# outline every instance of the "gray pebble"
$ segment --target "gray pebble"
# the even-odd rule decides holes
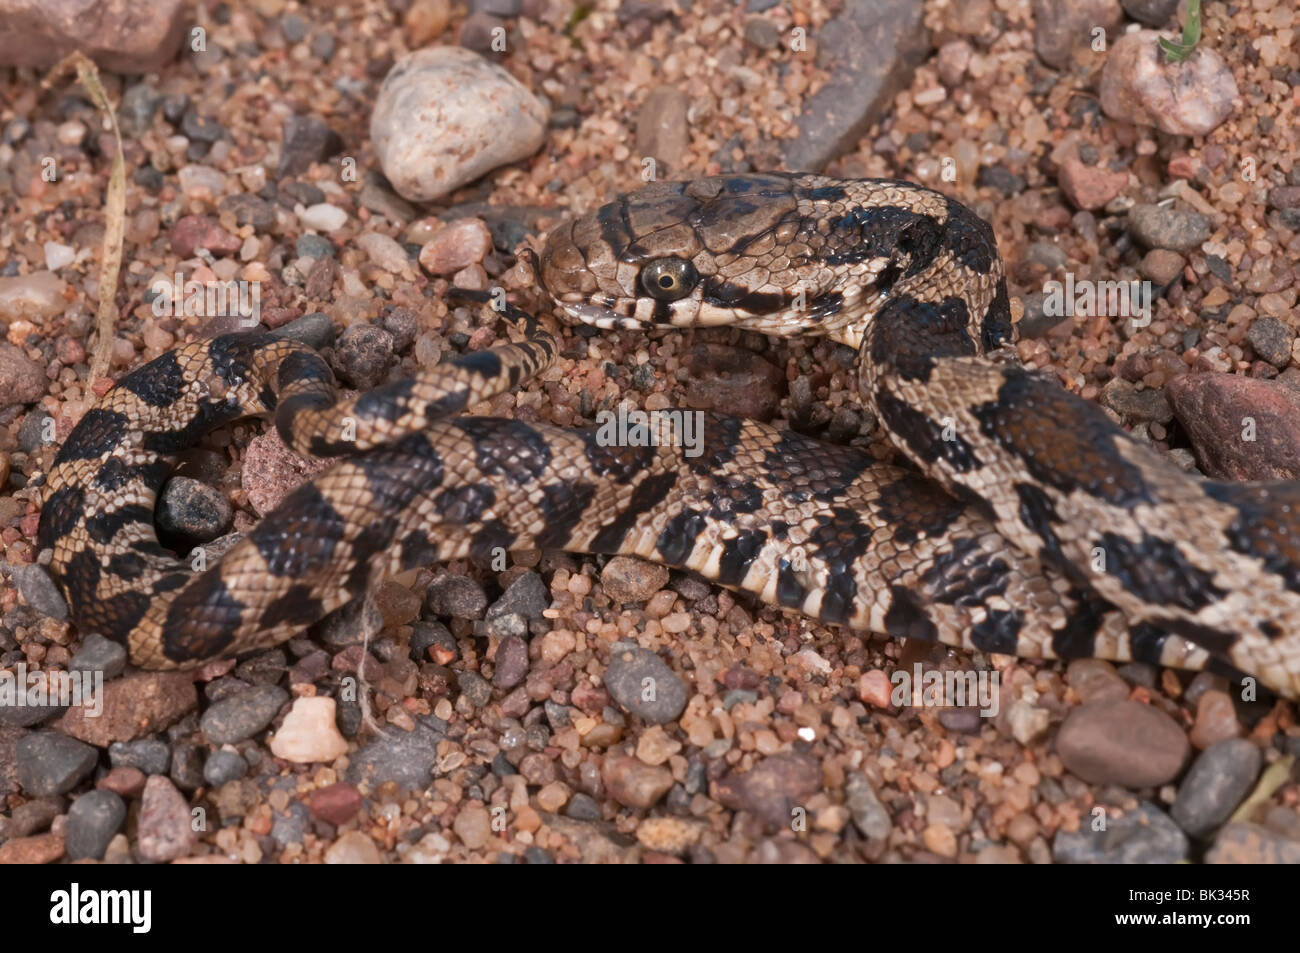
[[[615,700],[624,708],[652,724],[660,724],[672,721],[680,716],[686,705],[689,694],[686,686],[667,664],[654,653],[629,642],[618,642],[611,648],[611,660],[604,677],[605,686]]]
[[[228,782],[242,778],[247,774],[248,766],[244,758],[236,752],[225,750],[217,750],[210,755],[205,763],[203,773],[204,779],[208,785],[215,788]]]
[[[276,685],[260,685],[213,704],[202,716],[200,726],[206,739],[214,745],[232,744],[248,739],[266,728],[289,699],[288,693]]]
[[[1162,27],[1166,25],[1178,6],[1178,0],[1120,0],[1126,13],[1135,20],[1152,27]]]
[[[1270,364],[1281,369],[1287,368],[1291,361],[1292,345],[1295,339],[1295,333],[1290,326],[1278,318],[1271,315],[1260,315],[1255,318],[1248,330],[1246,338],[1258,357]]]
[[[298,257],[305,257],[318,260],[324,257],[333,257],[335,253],[334,245],[327,239],[317,234],[309,233],[298,238],[295,244],[295,251]]]
[[[68,606],[47,570],[38,563],[19,565],[13,569],[13,579],[20,593],[28,605],[37,612],[52,619],[63,620],[68,617]]]
[[[118,108],[118,117],[124,131],[136,135],[147,129],[163,98],[155,88],[146,83],[135,83],[124,92]]]
[[[193,142],[211,144],[221,139],[225,133],[223,126],[215,120],[200,116],[195,110],[189,109],[182,118],[180,126],[180,132]]]
[[[164,487],[157,507],[155,519],[160,530],[199,542],[209,541],[223,534],[233,519],[233,508],[222,491],[196,480],[184,477],[172,477]]]
[[[512,636],[522,637],[526,635],[528,630],[527,620],[521,615],[514,613],[508,613],[503,615],[499,614],[489,618],[483,623],[477,623],[489,636],[500,639]]]
[[[303,315],[274,331],[274,337],[298,341],[317,349],[325,348],[334,342],[334,325],[328,315],[320,312],[314,312]]]
[[[181,120],[190,106],[191,100],[187,94],[178,93],[165,96],[161,103],[164,118],[173,125],[178,124]]]
[[[383,328],[366,324],[356,324],[346,328],[339,337],[334,349],[332,363],[335,370],[345,382],[361,390],[369,390],[381,383],[394,359],[394,343],[392,334]]]
[[[45,434],[47,426],[47,421],[53,421],[51,416],[37,408],[25,415],[23,422],[19,427],[18,438],[19,449],[28,454],[36,452],[46,445]]]
[[[432,779],[432,771],[438,757],[436,748],[445,735],[419,724],[410,733],[394,729],[357,750],[351,757],[346,779],[354,785],[368,782],[372,788],[386,781],[392,781],[408,791],[418,791],[428,786]]]
[[[1025,179],[1002,166],[981,166],[977,174],[976,184],[981,187],[990,187],[1000,192],[1007,197],[1012,197],[1023,192],[1026,187]]]
[[[286,41],[291,44],[296,44],[300,42],[306,37],[308,30],[308,22],[302,17],[296,14],[290,13],[281,17],[280,22],[281,31]]]
[[[146,775],[167,774],[171,759],[170,746],[165,742],[155,739],[141,739],[132,741],[112,743],[109,748],[110,763],[114,767],[134,767]]]
[[[492,690],[491,685],[479,673],[468,671],[458,672],[458,684],[461,693],[476,709],[486,705],[491,698]]]
[[[598,821],[602,819],[602,812],[598,803],[591,797],[585,793],[579,792],[574,795],[565,806],[564,811],[565,815],[576,820],[587,821]]]
[[[1226,739],[1211,746],[1197,757],[1181,783],[1171,813],[1172,818],[1185,831],[1194,837],[1203,837],[1225,822],[1250,791],[1260,771],[1262,759],[1259,747],[1244,739]]]
[[[311,823],[310,811],[301,801],[291,800],[283,813],[274,813],[270,835],[277,845],[282,848],[291,844],[301,844]]]
[[[498,600],[487,610],[487,619],[510,614],[517,614],[529,620],[543,619],[543,613],[551,604],[549,589],[536,572],[528,571],[517,577]]]
[[[1184,252],[1194,250],[1209,238],[1210,230],[1208,220],[1199,213],[1155,205],[1139,204],[1129,210],[1127,221],[1128,231],[1139,243],[1148,248],[1163,248]]]
[[[278,173],[278,177],[295,176],[307,171],[314,162],[323,161],[343,150],[342,139],[320,118],[313,116],[291,116],[285,121],[281,157]]]
[[[862,835],[870,840],[884,841],[892,831],[892,820],[888,811],[881,802],[864,774],[854,773],[847,778],[845,786],[845,805],[849,810],[855,826]]]
[[[745,23],[743,30],[744,39],[749,43],[759,49],[766,50],[775,49],[781,45],[781,33],[778,27],[770,20],[764,17],[756,16],[748,19]]]
[[[105,679],[115,678],[124,672],[127,659],[126,649],[120,644],[107,639],[100,635],[92,633],[84,639],[80,648],[69,663],[68,670],[82,672],[102,672]]]
[[[482,587],[477,581],[464,576],[454,575],[449,573],[436,577],[429,587],[426,594],[426,609],[433,615],[467,619],[478,619],[482,617],[487,604],[487,597]]]
[[[93,790],[79,797],[70,808],[65,829],[65,851],[69,859],[74,860],[89,858],[102,859],[109,842],[121,828],[126,818],[127,810],[125,804],[117,794],[107,790]]]
[[[203,753],[197,745],[187,742],[180,742],[173,747],[169,776],[176,786],[185,791],[192,791],[202,786],[204,763]]]
[[[316,35],[312,40],[310,47],[312,55],[323,62],[328,62],[332,59],[336,49],[336,39],[333,33],[323,32]]]
[[[259,231],[269,228],[275,223],[275,215],[273,207],[260,197],[245,193],[236,193],[222,198],[218,205],[219,210],[232,212],[238,225],[250,225]]]
[[[33,796],[40,796],[66,793],[74,787],[94,769],[99,755],[95,748],[68,736],[51,731],[42,731],[27,735],[19,740],[16,747],[19,782],[26,793]]]
[[[1077,832],[1058,831],[1052,843],[1052,857],[1059,863],[1090,864],[1173,864],[1185,859],[1188,851],[1188,839],[1171,819],[1152,804],[1144,801],[1134,810],[1127,811],[1119,818],[1106,818],[1104,831],[1093,831],[1091,825],[1092,815],[1084,816]]]
[[[443,624],[435,622],[416,621],[412,623],[412,633],[410,641],[410,653],[413,660],[420,662],[430,662],[429,649],[435,646],[447,649],[454,653],[458,651],[455,638]]]

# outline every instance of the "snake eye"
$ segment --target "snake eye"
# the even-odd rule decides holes
[[[695,287],[699,279],[699,274],[691,262],[677,258],[664,258],[649,262],[640,272],[640,281],[646,294],[656,299],[664,301],[675,301],[688,295]]]

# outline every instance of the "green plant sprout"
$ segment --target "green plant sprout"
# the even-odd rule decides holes
[[[1159,45],[1169,62],[1180,63],[1188,58],[1199,41],[1201,34],[1200,0],[1188,0],[1187,18],[1181,40],[1176,42],[1163,37],[1159,37]]]

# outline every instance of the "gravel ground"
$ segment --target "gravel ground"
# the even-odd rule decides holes
[[[1267,699],[1243,703],[1223,678],[1093,661],[1046,665],[849,633],[785,615],[691,577],[634,561],[522,551],[502,567],[453,562],[384,582],[373,599],[383,630],[365,647],[358,611],[343,611],[278,649],[186,674],[131,671],[119,646],[75,632],[35,550],[40,474],[106,380],[89,374],[113,139],[81,88],[23,67],[0,71],[0,373],[0,665],[13,672],[104,671],[104,711],[0,708],[0,862],[574,862],[1296,862],[1300,857],[1295,706]],[[1211,52],[1191,93],[1206,113],[1226,101],[1226,119],[1159,110],[1168,130],[1130,103],[1107,109],[1105,67],[1127,25],[1168,23],[1171,4],[997,0],[900,3],[874,49],[850,42],[869,3],[601,0],[582,10],[551,0],[476,0],[471,11],[439,0],[323,6],[256,0],[183,11],[207,39],[142,77],[102,76],[122,127],[127,182],[124,255],[110,377],[183,342],[233,328],[231,317],[157,316],[157,279],[256,282],[263,321],[322,346],[345,384],[360,390],[498,340],[472,311],[447,304],[447,288],[505,285],[527,306],[543,307],[514,251],[566,215],[639,185],[649,155],[661,177],[817,164],[836,175],[905,177],[952,193],[994,223],[1025,332],[1018,352],[1188,467],[1231,477],[1300,476],[1295,340],[1300,251],[1300,16],[1282,0],[1209,5],[1201,48]],[[560,328],[564,356],[536,381],[473,412],[580,426],[611,406],[715,408],[888,454],[858,404],[851,352],[826,342],[779,342],[725,329],[659,336]],[[399,141],[415,124],[385,78],[410,50],[458,45],[478,50],[513,76],[467,152],[496,170],[429,200]],[[246,530],[312,469],[253,421],[221,429],[185,458],[158,520],[180,549]],[[1150,280],[1156,290],[1149,324],[1047,313],[1045,283],[1070,273],[1078,280]],[[997,711],[891,704],[889,675],[912,670],[997,673]],[[1228,442],[1244,406],[1277,423],[1267,447]],[[1108,27],[1110,54],[1066,39]],[[438,78],[428,65],[404,75],[417,88]],[[1138,86],[1137,65],[1109,81]]]

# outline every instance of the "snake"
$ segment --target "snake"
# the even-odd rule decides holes
[[[698,447],[685,446],[670,414],[648,414],[642,440],[611,440],[601,430],[464,414],[477,403],[516,389],[558,359],[556,337],[511,303],[491,306],[511,339],[344,399],[324,358],[307,345],[264,330],[241,332],[183,345],[127,374],[86,411],[57,454],[45,481],[37,541],[76,625],[126,646],[132,664],[147,669],[185,668],[283,643],[395,572],[527,548],[635,557],[696,574],[764,603],[847,629],[1032,659],[1098,658],[1237,673],[1284,697],[1300,697],[1300,484],[1215,482],[1184,471],[1053,378],[1015,362],[1016,322],[992,226],[942,192],[901,181],[761,172],[650,183],[552,229],[539,251],[522,251],[561,322],[655,334],[670,329],[726,325],[776,337],[824,337],[855,350],[860,397],[894,451],[894,461],[749,419],[702,411]],[[158,542],[153,509],[180,452],[215,427],[246,416],[271,417],[285,444],[303,455],[338,458],[328,470],[298,487],[211,565],[199,569]]]

